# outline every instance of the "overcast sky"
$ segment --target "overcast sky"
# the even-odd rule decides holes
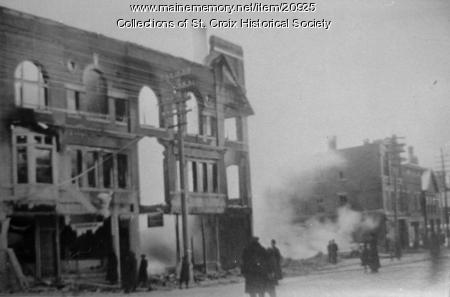
[[[249,120],[253,192],[254,196],[261,195],[268,184],[277,185],[280,177],[298,171],[309,154],[326,150],[326,136],[337,135],[338,147],[357,146],[365,139],[379,139],[395,134],[406,137],[406,142],[414,147],[422,165],[436,168],[438,149],[450,140],[450,0],[351,0],[317,1],[317,12],[298,14],[227,14],[169,15],[130,14],[129,7],[131,1],[121,0],[72,1],[50,0],[0,0],[0,5],[56,20],[72,26],[101,33],[118,39],[130,41],[187,58],[192,57],[191,31],[178,29],[159,30],[121,29],[116,26],[117,18],[160,19],[202,18],[206,21],[211,18],[232,19],[237,20],[241,18],[325,20],[332,21],[330,30],[316,29],[231,29],[221,30],[208,28],[208,33],[217,35],[243,46],[245,59],[247,93],[256,113]],[[136,3],[158,3],[154,1],[132,1]],[[207,0],[201,3],[215,3]],[[278,2],[260,1],[273,4]]]

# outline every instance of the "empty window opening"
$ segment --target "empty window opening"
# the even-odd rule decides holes
[[[155,94],[152,89],[145,85],[140,91],[139,96],[139,121],[140,125],[148,125],[152,126],[159,127],[159,108],[157,96]]]
[[[85,85],[86,91],[86,100],[85,104],[87,105],[86,111],[94,113],[104,114],[108,114],[107,84],[102,74],[96,70],[92,69],[85,72],[83,79]]]
[[[209,192],[208,182],[210,174],[208,172],[208,165],[207,163],[203,163],[202,165],[203,183],[203,192]]]
[[[236,165],[232,165],[228,167],[227,168],[226,172],[227,176],[227,182],[228,196],[231,200],[232,199],[240,198],[239,183],[239,167]]]
[[[87,152],[86,155],[86,160],[87,170],[89,170],[87,175],[88,181],[88,186],[91,187],[97,187],[98,183],[98,152]]]
[[[197,166],[197,162],[192,162],[192,172],[191,170],[192,176],[192,191],[194,192],[198,192],[198,183]]]
[[[113,168],[114,168],[113,160],[113,156],[110,152],[105,154],[104,153],[102,157],[103,161],[102,165],[103,167],[103,184],[104,188],[112,188],[113,186],[114,176],[114,172]]]
[[[29,179],[28,178],[28,165],[27,148],[25,147],[17,147],[17,151],[16,155],[17,161],[16,159],[17,167],[17,182],[20,183],[28,183]]]
[[[53,183],[53,176],[54,170],[53,161],[56,148],[54,145],[54,138],[46,135],[29,132],[18,132],[22,134],[16,134],[16,131],[14,136],[15,154],[15,162],[17,183]]]
[[[114,99],[115,109],[115,121],[118,122],[127,122],[128,118],[128,101],[124,99]]]
[[[238,140],[237,133],[237,131],[236,118],[227,118],[229,119],[225,119],[225,137],[229,140],[234,141]]]
[[[81,92],[77,90],[67,89],[66,92],[67,110],[70,112],[77,112],[81,110],[80,101],[81,103]]]
[[[217,193],[218,191],[217,169],[217,165],[216,163],[196,161],[189,161],[187,170],[188,174],[188,187],[190,192]],[[179,164],[177,160],[177,167]],[[178,185],[177,186],[177,190],[179,190]],[[178,168],[177,171],[178,174]]]
[[[103,188],[107,189],[120,188],[124,189],[128,187],[129,183],[128,178],[129,174],[128,163],[128,155],[109,151],[94,151],[90,148],[71,148],[71,177],[73,178],[72,183],[82,187],[84,183],[90,188]]]
[[[25,107],[34,108],[44,108],[48,106],[47,86],[40,68],[33,63],[29,61],[24,61],[18,65],[16,69],[14,74],[15,78],[15,99],[16,105]]]
[[[186,108],[187,112],[186,117],[186,132],[189,134],[198,135],[199,133],[199,114],[198,101],[195,95],[191,92],[187,93],[188,99],[186,102]]]
[[[82,181],[82,176],[79,175],[83,172],[83,163],[82,151],[80,150],[71,150],[71,172],[72,184],[76,184],[80,187],[82,187],[83,186]]]
[[[53,180],[52,175],[52,149],[50,148],[35,148],[36,164],[35,163],[36,171],[36,182],[39,183],[52,183]]]
[[[218,168],[217,164],[212,164],[212,173],[213,191],[214,193],[218,193],[219,192],[218,187]]]

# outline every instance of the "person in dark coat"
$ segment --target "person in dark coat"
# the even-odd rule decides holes
[[[369,251],[367,243],[366,242],[361,246],[360,253],[361,265],[362,265],[364,269],[364,273],[367,273],[367,267],[369,263]]]
[[[328,243],[327,248],[328,258],[328,262],[331,263],[332,263],[332,243],[331,239]]]
[[[277,248],[274,249],[272,244],[272,246],[266,249],[266,266],[267,274],[265,284],[265,292],[267,292],[268,293],[270,297],[276,297],[276,293],[275,286],[278,285],[278,280],[277,272],[279,264],[279,250],[277,256]]]
[[[147,272],[148,262],[145,256],[146,255],[141,255],[141,258],[138,273],[138,277],[137,286],[147,287],[148,280],[148,276]]]
[[[266,250],[260,244],[257,237],[253,237],[248,245],[243,250],[242,258],[241,271],[245,279],[245,292],[249,294],[252,297],[257,297],[255,296],[263,297],[266,290],[274,291],[274,283],[272,286],[272,283],[268,284],[269,277],[268,276],[269,273],[268,268],[268,258]]]
[[[273,267],[275,280],[276,280],[276,284],[278,284],[278,281],[282,279],[282,275],[281,262],[282,258],[281,254],[279,250],[276,246],[276,242],[273,238],[271,241],[271,247],[267,249],[268,254],[270,263]]]
[[[128,251],[125,255],[124,257],[122,273],[122,286],[125,292],[125,293],[129,293],[133,291],[135,291],[136,287],[137,265],[137,261],[135,257],[135,255],[132,251]]]
[[[182,284],[184,283],[186,288],[188,288],[190,276],[190,270],[188,258],[187,256],[183,256],[181,264],[179,280],[179,286],[180,290],[182,288]]]
[[[337,262],[338,245],[337,245],[334,240],[335,239],[331,240],[329,250],[330,248],[330,255],[331,255],[330,259],[332,264],[336,264]]]
[[[368,261],[369,269],[370,267],[372,273],[377,273],[380,267],[380,262],[378,252],[376,235],[372,235],[372,238],[369,243]]]
[[[108,256],[107,260],[106,273],[106,280],[111,284],[116,284],[118,280],[118,273],[117,269],[118,263],[117,258],[114,252],[112,251],[111,251]]]

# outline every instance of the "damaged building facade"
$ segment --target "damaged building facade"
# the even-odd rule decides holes
[[[117,270],[120,279],[120,256],[130,250],[137,254],[141,252],[139,231],[148,226],[140,226],[138,217],[142,210],[155,209],[176,218],[180,215],[180,200],[177,129],[185,129],[184,143],[188,185],[188,209],[191,228],[202,228],[191,240],[195,255],[218,268],[235,267],[243,247],[252,233],[251,197],[247,118],[253,111],[246,97],[244,77],[242,48],[217,37],[211,37],[209,53],[202,64],[175,57],[134,44],[77,29],[52,21],[0,7],[0,47],[1,51],[0,90],[0,150],[2,157],[0,179],[0,262],[1,284],[18,281],[25,285],[27,278],[60,280],[87,267],[104,273],[107,257],[113,253],[119,260]],[[161,207],[142,207],[139,181],[139,162],[137,144],[144,138],[155,138],[163,151],[164,196],[160,197]],[[175,113],[174,89],[186,99],[184,123],[178,123]],[[179,233],[182,227],[177,224],[177,229],[169,232]],[[177,88],[171,81],[176,76]]]
[[[353,147],[338,149],[335,137],[330,137],[328,151],[316,157],[325,161],[322,166],[313,172],[309,172],[305,180],[311,189],[310,194],[297,202],[297,213],[301,222],[313,217],[323,220],[335,220],[339,207],[347,207],[362,214],[363,220],[373,222],[370,229],[362,224],[361,230],[356,230],[354,241],[360,241],[367,240],[371,234],[377,234],[380,245],[390,249],[397,238],[403,248],[416,247],[426,244],[426,239],[432,231],[440,233],[443,227],[441,217],[441,203],[435,175],[432,170],[419,166],[418,159],[414,154],[412,146],[408,148],[407,159],[400,158],[402,149],[397,151],[393,150],[391,144],[392,138],[370,142],[366,140],[363,145]],[[396,164],[395,159],[402,163]]]

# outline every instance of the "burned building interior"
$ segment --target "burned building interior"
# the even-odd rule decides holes
[[[23,286],[30,277],[38,280],[49,279],[57,283],[77,273],[104,279],[106,258],[113,252],[118,259],[128,251],[158,255],[165,247],[152,238],[155,248],[142,251],[140,233],[149,227],[139,223],[139,217],[161,213],[176,224],[176,229],[160,226],[163,233],[175,238],[170,248],[176,251],[171,257],[176,262],[182,252],[179,241],[180,182],[178,142],[175,137],[178,128],[184,130],[189,222],[192,231],[191,246],[196,265],[205,269],[233,268],[237,265],[243,247],[252,234],[252,213],[247,118],[253,111],[246,96],[242,47],[212,35],[202,63],[189,61],[137,45],[67,26],[60,23],[0,7],[1,90],[0,133],[1,171],[0,175],[1,267],[1,284],[20,282]],[[152,200],[153,205],[143,205],[142,199],[153,194],[140,192],[140,162],[137,143],[147,138],[155,140],[162,151],[159,170],[163,173],[163,194]],[[176,90],[186,98],[184,126],[174,114],[174,87],[168,78],[175,75],[180,86]],[[119,261],[117,272],[121,274]]]

